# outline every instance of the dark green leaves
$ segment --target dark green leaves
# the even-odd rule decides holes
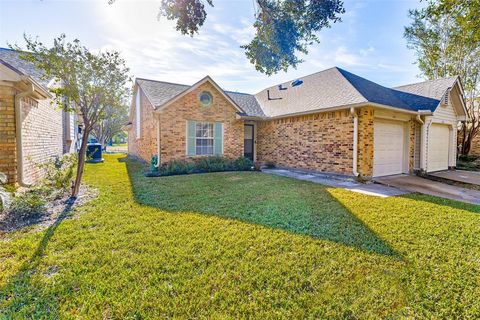
[[[271,75],[280,71],[287,71],[290,66],[295,68],[302,60],[298,57],[299,53],[308,54],[308,46],[319,41],[315,33],[335,22],[340,21],[340,15],[344,13],[343,2],[339,0],[258,0],[257,3],[259,8],[254,25],[256,32],[254,37],[250,43],[243,46],[247,57],[257,70],[268,75]],[[176,29],[184,34],[195,35],[207,17],[203,0],[162,0],[159,16],[164,16],[177,22]],[[213,6],[212,0],[206,0],[208,5]]]

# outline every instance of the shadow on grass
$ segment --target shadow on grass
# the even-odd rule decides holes
[[[172,212],[191,212],[216,216],[283,230],[293,233],[330,241],[360,250],[402,259],[400,255],[384,240],[359,219],[342,204],[329,194],[322,185],[254,172],[205,174],[188,175],[153,178],[143,176],[144,164],[131,158],[124,157],[117,160],[126,164],[134,198],[137,203]]]
[[[3,315],[7,319],[16,318],[23,309],[27,309],[27,313],[23,316],[34,318],[58,318],[58,308],[53,308],[53,306],[57,306],[58,302],[54,299],[43,299],[39,290],[36,286],[32,284],[32,277],[40,264],[45,253],[48,243],[61,223],[70,213],[75,202],[74,197],[66,201],[66,205],[53,224],[46,230],[35,251],[31,257],[22,265],[18,271],[4,287],[0,289],[0,319]]]

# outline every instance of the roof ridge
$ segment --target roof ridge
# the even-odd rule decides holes
[[[346,72],[363,79],[369,81],[378,85],[378,84],[365,78],[364,78],[352,73],[338,67],[334,67],[336,70],[347,83],[366,101],[364,102],[369,102],[369,100],[358,90],[342,72]]]
[[[142,80],[154,82],[164,83],[169,84],[182,86],[191,87],[192,85],[183,84],[171,82],[159,80],[150,79],[137,77],[134,79],[138,80]]]
[[[426,83],[439,81],[442,80],[451,79],[455,78],[455,79],[459,77],[458,75],[454,76],[446,77],[436,79],[432,79],[423,81],[406,84],[393,87],[390,89],[397,89],[403,87],[415,85]]]
[[[322,70],[306,75],[298,77],[293,78],[293,79],[281,82],[264,88],[257,92],[253,94],[254,96],[270,88],[276,87],[282,84],[286,83],[291,82],[297,79],[301,79],[315,75],[321,73],[325,72],[332,69],[340,69],[336,66],[335,66]]]
[[[225,90],[221,89],[226,93],[232,93],[245,95],[254,96],[253,94],[241,92],[229,90]]]

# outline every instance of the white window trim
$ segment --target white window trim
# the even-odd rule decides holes
[[[215,139],[215,124],[214,122],[202,121],[197,121],[195,124],[195,156],[212,156],[214,155]],[[212,153],[210,154],[198,154],[197,151],[197,140],[199,139],[203,139],[208,140],[206,139],[212,140]],[[199,125],[199,124],[203,125],[204,124],[208,124],[212,126],[212,137],[206,137],[208,138],[202,137],[198,137],[196,133],[197,133],[197,125]],[[222,134],[223,136],[223,131]],[[223,138],[222,141],[223,143]]]
[[[140,88],[137,88],[136,97],[136,107],[135,105],[136,111],[136,139],[140,139],[141,135],[141,109],[140,92]]]

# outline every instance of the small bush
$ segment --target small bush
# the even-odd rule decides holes
[[[252,161],[244,157],[240,157],[233,161],[227,158],[219,156],[214,156],[210,157],[203,157],[190,160],[175,160],[162,165],[155,170],[152,170],[144,174],[148,177],[153,177],[185,174],[214,172],[231,171],[247,171],[252,170],[253,165]]]
[[[206,157],[195,160],[195,169],[196,169],[201,172],[219,172],[223,171],[232,170],[232,165],[230,160],[224,157],[216,156],[212,156],[214,157]]]
[[[46,189],[48,188],[52,189],[57,190],[62,193],[66,191],[70,187],[75,173],[75,169],[77,164],[77,154],[72,153],[48,161],[37,166],[45,172],[44,178],[39,186]]]
[[[37,189],[32,189],[25,192],[19,194],[13,198],[9,208],[7,212],[8,219],[12,221],[14,220],[17,221],[27,220],[38,216],[42,214],[45,210],[45,206],[46,202],[43,199],[42,195]]]
[[[253,162],[249,159],[245,157],[240,157],[235,160],[234,159],[233,165],[234,169],[238,171],[247,171],[252,170],[253,164]]]

